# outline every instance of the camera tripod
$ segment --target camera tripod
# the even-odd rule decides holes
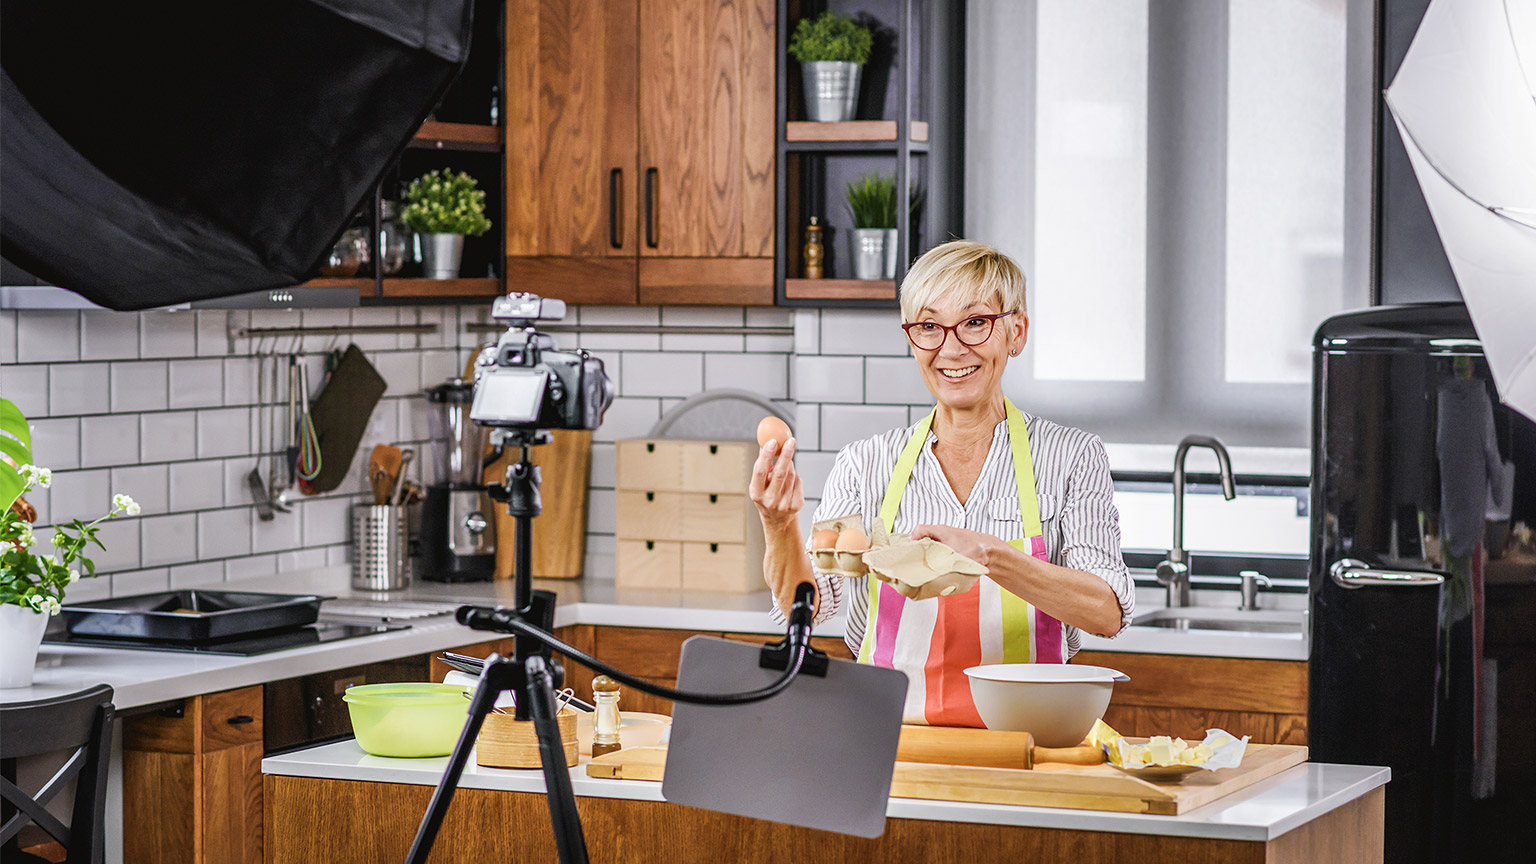
[[[516,692],[515,719],[533,721],[560,864],[588,864],[589,859],[558,726],[554,692],[563,677],[563,668],[551,655],[552,649],[579,663],[642,692],[676,701],[710,705],[740,705],[767,699],[783,691],[800,674],[826,675],[827,657],[809,645],[815,589],[807,582],[798,586],[784,642],[763,647],[759,662],[762,667],[785,670],[775,682],[757,690],[730,694],[695,693],[664,687],[624,673],[560,640],[552,634],[556,598],[553,592],[532,589],[532,519],[542,512],[539,468],[529,460],[531,447],[551,440],[547,431],[497,429],[492,438],[495,449],[486,464],[497,459],[507,445],[521,448],[521,458],[507,468],[504,484],[487,487],[493,499],[505,503],[515,522],[514,608],[463,606],[455,612],[458,622],[471,628],[514,634],[514,654],[509,658],[494,654],[486,660],[470,704],[468,718],[416,834],[407,859],[408,864],[426,863],[484,720],[502,691]]]

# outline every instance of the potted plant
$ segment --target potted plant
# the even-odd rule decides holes
[[[846,187],[847,206],[854,222],[852,250],[853,256],[852,267],[854,279],[869,280],[894,277],[897,215],[897,192],[894,178],[877,173],[864,176]]]
[[[485,213],[485,192],[477,188],[477,181],[466,173],[453,174],[444,168],[429,172],[413,181],[406,192],[407,203],[402,215],[408,226],[422,238],[422,263],[428,279],[457,279],[465,235],[478,236],[488,230],[491,224]]]
[[[862,66],[869,60],[873,45],[873,36],[870,30],[854,21],[851,17],[828,10],[818,17],[799,20],[788,47],[788,54],[801,63],[808,119],[821,122],[839,122],[853,119],[857,99]]]
[[[0,398],[0,689],[31,686],[36,657],[49,617],[59,612],[66,588],[83,576],[96,576],[94,562],[83,554],[89,544],[105,549],[97,537],[99,523],[111,517],[139,514],[140,506],[125,494],[114,495],[109,513],[89,523],[76,519],[56,524],[47,555],[32,552],[38,541],[31,528],[37,512],[21,496],[34,488],[48,488],[53,472],[31,464],[30,435],[24,416],[12,402]]]

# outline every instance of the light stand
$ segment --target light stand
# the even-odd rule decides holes
[[[554,692],[564,675],[560,664],[551,658],[551,649],[638,690],[677,701],[716,705],[743,704],[767,699],[783,691],[800,672],[825,675],[827,656],[809,647],[815,589],[808,582],[798,587],[785,642],[762,648],[759,662],[762,667],[785,670],[783,675],[771,685],[753,691],[728,694],[692,693],[659,686],[626,674],[557,639],[552,633],[556,597],[552,592],[532,590],[532,518],[541,513],[540,471],[529,459],[531,447],[552,440],[548,431],[497,429],[491,436],[498,455],[506,445],[521,448],[521,459],[508,467],[504,486],[490,485],[486,491],[496,500],[505,502],[515,521],[515,608],[462,606],[456,613],[458,622],[474,629],[514,633],[514,657],[506,658],[493,654],[486,660],[470,705],[468,718],[420,825],[407,858],[407,864],[425,864],[484,720],[501,692],[512,689],[517,694],[515,720],[533,720],[560,864],[588,864],[589,859],[556,717]]]

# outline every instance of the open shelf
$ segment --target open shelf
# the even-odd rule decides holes
[[[896,284],[894,280],[820,279],[787,278],[785,282],[785,293],[788,298],[799,299],[847,299],[870,300],[895,300]]]
[[[897,142],[897,123],[893,120],[867,120],[863,121],[831,122],[792,121],[786,123],[785,134],[786,140],[792,142]],[[926,143],[929,137],[929,124],[924,121],[912,121],[910,125],[910,141]]]
[[[409,146],[418,149],[437,149],[494,152],[501,150],[503,131],[499,126],[443,122],[427,120],[413,138]]]
[[[321,277],[309,280],[294,287],[303,288],[349,288],[362,291],[367,294],[372,292],[373,284],[373,279],[365,277],[360,278],[354,277],[339,278],[329,277]]]
[[[422,278],[384,278],[383,285],[383,298],[393,298],[443,296],[463,297],[470,296],[497,296],[502,292],[500,279],[491,277],[477,278],[436,279]],[[367,280],[362,292],[363,297],[373,297],[373,280]]]

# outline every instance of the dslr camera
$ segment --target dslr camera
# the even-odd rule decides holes
[[[559,321],[565,316],[565,301],[542,298],[532,293],[512,293],[495,299],[491,316],[509,327],[494,345],[483,348],[474,369],[474,395],[470,415],[474,422],[501,429],[528,431],[596,429],[615,395],[612,380],[606,375],[602,361],[583,350],[557,351],[552,337],[535,329],[537,321]]]

